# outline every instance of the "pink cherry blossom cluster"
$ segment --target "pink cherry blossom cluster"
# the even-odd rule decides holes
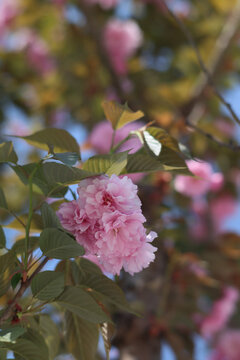
[[[11,23],[18,14],[20,10],[19,4],[17,0],[1,0],[0,3],[0,35],[2,35],[5,33],[6,29]]]
[[[147,235],[143,224],[145,220],[141,210],[141,202],[137,194],[137,188],[128,177],[120,178],[113,174],[110,178],[106,176],[101,176],[84,180],[78,185],[78,199],[71,202],[62,204],[59,209],[58,213],[62,226],[69,231],[75,236],[77,242],[85,248],[86,254],[96,255],[99,262],[105,271],[114,274],[119,274],[122,267],[132,275],[146,267],[153,261],[155,257],[154,253],[157,249],[150,244],[157,235],[153,231]]]
[[[239,294],[238,290],[232,287],[226,287],[223,294],[222,298],[215,302],[210,313],[202,322],[200,326],[200,330],[202,334],[205,338],[211,338],[218,332],[222,330],[226,325],[231,316],[235,312],[236,303],[239,298]]]
[[[118,74],[122,75],[126,75],[127,71],[127,62],[129,58],[133,56],[137,49],[141,46],[143,39],[142,32],[138,25],[135,21],[131,20],[125,20],[125,21],[113,18],[109,20],[105,27],[104,32],[104,44],[114,68]]]
[[[222,173],[216,172],[214,173],[210,164],[205,162],[196,161],[192,160],[188,160],[187,165],[189,169],[196,177],[187,176],[181,175],[176,176],[175,182],[174,184],[177,191],[185,195],[192,197],[202,196],[211,190],[214,191],[218,191],[222,187],[224,180]]]
[[[215,350],[213,352],[210,356],[209,360],[239,360],[240,358],[240,331],[238,330],[231,330],[233,329],[223,332],[219,337],[216,346]]]
[[[85,0],[86,3],[91,4],[98,4],[104,9],[109,9],[114,7],[118,4],[120,0]]]

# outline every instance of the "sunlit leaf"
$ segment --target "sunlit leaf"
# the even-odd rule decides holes
[[[106,174],[110,176],[113,174],[119,175],[124,168],[127,164],[127,161],[128,151],[124,152],[110,155],[98,155],[94,156],[89,159],[84,163],[83,164],[83,170],[85,170],[94,173],[101,173]]]
[[[144,113],[141,111],[137,111],[135,112],[130,109],[127,104],[123,105],[121,105],[114,101],[103,101],[102,105],[106,118],[111,122],[112,126],[114,129],[118,129],[129,123],[139,119],[143,117]]]
[[[79,146],[75,138],[70,135],[66,130],[55,128],[46,128],[28,136],[16,136],[23,139],[31,145],[36,147],[47,151],[52,148],[56,152],[73,152],[79,154]]]

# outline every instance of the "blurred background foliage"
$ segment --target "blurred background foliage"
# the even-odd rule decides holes
[[[160,359],[161,349],[166,343],[171,348],[172,356],[179,360],[207,359],[206,353],[196,352],[198,334],[204,337],[201,325],[204,318],[211,313],[214,302],[222,297],[224,290],[230,286],[240,290],[240,268],[239,185],[240,181],[239,162],[239,124],[216,94],[218,90],[239,116],[240,30],[240,2],[235,0],[119,0],[114,7],[102,7],[104,1],[94,4],[86,0],[0,0],[0,140],[4,141],[7,134],[24,135],[45,127],[60,127],[68,130],[77,138],[84,158],[97,151],[88,136],[96,124],[105,119],[101,105],[104,99],[114,99],[122,103],[127,102],[132,109],[145,111],[144,123],[152,122],[166,130],[191,152],[191,157],[209,162],[214,170],[224,174],[224,184],[216,193],[210,190],[196,199],[175,191],[173,175],[161,173],[145,176],[138,184],[144,212],[148,226],[160,234],[156,244],[159,249],[157,258],[150,268],[132,277],[123,273],[119,281],[128,298],[144,316],[140,318],[120,313],[115,315],[116,329],[112,342],[114,346],[111,359],[124,359],[150,360]],[[115,18],[125,22],[132,20],[137,24],[141,39],[136,47],[126,58],[126,69],[120,72],[109,54],[106,37],[106,25]],[[13,172],[1,165],[1,184],[11,209],[18,214],[25,209],[27,202],[26,190]],[[209,348],[213,348],[226,327],[240,330],[240,318],[238,310],[234,308],[232,315],[211,337],[207,337]],[[16,139],[16,147],[22,154],[24,163],[28,160],[34,161],[39,155],[33,148]],[[205,75],[196,52],[197,47],[210,75]],[[9,215],[1,211],[2,222],[10,222]],[[126,39],[119,43],[120,50],[131,40]],[[227,357],[223,360],[235,360],[240,358],[240,348],[236,358]],[[5,2],[9,7],[6,17]]]

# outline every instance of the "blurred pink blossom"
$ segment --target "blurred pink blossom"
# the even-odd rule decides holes
[[[120,178],[113,174],[110,178],[104,176],[83,180],[78,187],[78,199],[61,205],[58,212],[58,215],[64,228],[73,233],[77,240],[85,249],[87,255],[96,255],[99,262],[105,271],[114,274],[119,274],[122,267],[132,275],[146,267],[153,261],[155,257],[154,253],[157,249],[150,244],[157,235],[153,231],[147,235],[143,224],[145,220],[141,210],[141,202],[137,194],[137,188],[128,177]]]
[[[239,360],[240,358],[240,331],[238,330],[227,330],[219,336],[215,349],[208,360]]]
[[[120,0],[85,0],[86,3],[91,4],[98,4],[104,9],[109,9],[114,7],[118,4]]]
[[[205,162],[200,162],[192,160],[188,160],[187,163],[189,169],[196,177],[196,178],[189,176],[180,175],[176,176],[174,184],[177,191],[183,194],[191,197],[195,197],[200,196],[205,194],[210,190],[214,191],[218,191],[222,187],[224,180],[222,173],[214,173],[212,169],[211,165]]]
[[[44,75],[50,72],[54,69],[54,62],[50,55],[46,42],[42,39],[35,33],[29,29],[22,29],[15,35],[16,39],[16,45],[17,49],[15,50],[26,51],[28,61],[33,68],[42,75]]]
[[[235,312],[236,303],[239,298],[239,294],[238,290],[232,287],[226,287],[223,294],[222,298],[216,301],[213,306],[211,312],[205,317],[200,326],[200,330],[202,335],[206,338],[211,338],[219,331],[223,330],[231,316]]]
[[[143,39],[142,32],[138,25],[135,21],[131,20],[126,20],[112,19],[108,21],[105,27],[103,40],[111,61],[116,71],[121,75],[125,75],[127,72],[127,62],[129,58],[133,56],[137,49],[141,46]]]
[[[222,230],[221,229],[225,219],[230,216],[236,211],[238,203],[236,198],[235,200],[231,195],[225,194],[218,197],[217,197],[210,202],[210,211],[213,223],[215,228],[218,232]]]
[[[6,29],[16,17],[19,13],[20,9],[18,0],[1,0],[0,3],[0,37],[6,30]]]

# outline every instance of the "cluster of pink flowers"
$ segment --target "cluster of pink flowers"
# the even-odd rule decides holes
[[[118,4],[120,0],[84,0],[87,2],[85,3],[92,4],[98,4],[104,9],[109,9],[114,7]]]
[[[239,295],[238,290],[232,287],[228,287],[224,289],[224,293],[222,298],[215,302],[210,313],[202,322],[200,326],[200,330],[202,334],[205,338],[210,338],[214,336],[218,332],[222,330],[226,325],[231,316],[235,312],[236,303],[239,299]]]
[[[211,165],[205,162],[196,161],[192,160],[188,160],[187,165],[189,169],[196,177],[187,176],[181,175],[176,176],[175,182],[174,184],[177,191],[183,194],[191,197],[195,197],[200,196],[205,194],[210,190],[214,191],[218,191],[222,187],[224,180],[223,175],[218,172],[213,172]]]
[[[119,274],[122,267],[131,274],[138,272],[145,268],[153,261],[155,257],[154,253],[157,249],[150,244],[157,235],[153,231],[147,235],[143,224],[145,220],[141,210],[141,203],[137,193],[137,188],[128,177],[120,178],[113,174],[110,178],[106,176],[101,176],[84,180],[78,185],[78,199],[71,202],[62,204],[59,209],[58,213],[62,226],[73,234],[78,242],[84,247],[87,255],[91,254],[96,256],[103,269],[107,272],[114,274]]]
[[[48,73],[54,69],[54,62],[49,53],[47,45],[43,39],[42,39],[30,29],[21,29],[16,35],[16,42],[17,50],[26,51],[28,61],[32,67],[42,75],[44,75]]]
[[[215,349],[211,355],[209,360],[239,360],[240,358],[240,331],[238,330],[227,330],[220,335]]]
[[[116,71],[121,75],[126,75],[127,71],[127,60],[134,55],[137,49],[141,46],[143,39],[141,30],[136,22],[132,20],[128,20],[110,19],[106,25],[104,31],[104,43],[107,51],[109,55],[111,61]]]
[[[1,0],[0,3],[0,35],[4,34],[7,28],[18,14],[20,10],[19,4],[17,0]]]

